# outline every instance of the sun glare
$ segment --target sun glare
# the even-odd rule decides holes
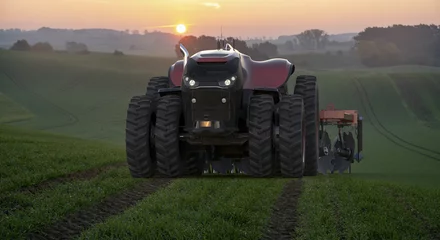
[[[176,29],[177,33],[182,34],[186,32],[186,26],[183,24],[178,24],[176,27]]]

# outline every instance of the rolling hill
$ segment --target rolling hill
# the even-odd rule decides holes
[[[126,107],[131,96],[143,93],[149,77],[166,74],[168,66],[175,60],[129,56],[120,57],[104,54],[94,54],[87,56],[59,54],[36,54],[0,51],[0,130],[1,206],[0,230],[7,239],[23,238],[30,235],[51,237],[61,233],[65,237],[127,239],[139,238],[158,239],[164,238],[187,239],[249,239],[272,238],[292,234],[298,239],[434,239],[439,238],[440,220],[440,174],[440,154],[436,137],[440,136],[440,69],[416,66],[405,66],[373,69],[336,69],[317,70],[299,69],[289,83],[292,91],[295,76],[299,74],[314,74],[318,76],[320,91],[320,109],[331,103],[342,109],[358,109],[365,120],[364,131],[364,158],[361,163],[353,164],[353,174],[313,177],[299,180],[279,179],[255,179],[244,177],[207,177],[196,179],[132,179],[125,164],[124,135]]]

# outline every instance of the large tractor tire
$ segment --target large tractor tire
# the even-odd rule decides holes
[[[282,86],[278,88],[279,93],[283,96],[286,95],[288,95],[288,90],[287,81],[286,83],[282,85]]]
[[[178,177],[182,175],[184,168],[182,158],[181,158],[179,138],[179,126],[182,108],[180,96],[174,95],[167,95],[159,98],[157,105],[156,121],[155,136],[156,156],[158,172],[167,177]]]
[[[272,95],[265,95],[255,95],[251,96],[249,104],[249,147],[250,175],[257,177],[268,177],[272,176],[274,172],[273,157],[273,125],[274,101]]]
[[[185,154],[185,160],[184,158],[185,166],[185,175],[194,176],[199,176],[203,174],[204,170],[204,165],[207,157],[205,152],[199,151],[192,151],[194,152],[189,152]]]
[[[303,97],[305,111],[306,131],[306,146],[305,159],[304,176],[316,176],[318,172],[319,144],[319,93],[316,78],[315,76],[302,75],[297,77],[294,91],[294,95],[299,95]]]
[[[301,96],[295,95],[293,96],[287,96],[282,99],[279,104],[279,157],[281,174],[285,177],[299,178],[303,177],[305,156],[305,116],[303,100]]]
[[[162,76],[158,76],[160,77],[154,77],[150,79],[146,88],[146,94],[145,94],[150,101],[151,99],[153,109],[155,113],[157,102],[160,96],[158,92],[159,89],[164,88],[169,88],[170,86],[170,81],[168,77]]]
[[[137,178],[146,178],[154,175],[156,167],[154,152],[152,153],[150,146],[150,127],[152,115],[151,101],[145,96],[135,96],[131,98],[127,112],[126,125],[126,146],[127,162],[131,176]]]

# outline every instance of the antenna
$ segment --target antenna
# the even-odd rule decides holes
[[[223,39],[222,29],[222,25],[221,27],[221,34],[220,39]]]

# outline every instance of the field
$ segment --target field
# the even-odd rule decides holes
[[[30,237],[96,239],[276,239],[283,237],[290,239],[440,239],[440,151],[437,140],[440,133],[440,68],[414,66],[370,69],[350,67],[349,71],[340,67],[312,69],[300,68],[289,82],[291,88],[295,83],[294,77],[304,73],[317,75],[320,89],[320,107],[324,108],[329,103],[334,103],[337,108],[358,109],[364,118],[364,160],[353,165],[352,174],[310,177],[298,180],[284,179],[255,179],[246,177],[214,176],[178,179],[131,179],[125,162],[124,139],[126,107],[131,96],[144,93],[149,77],[166,74],[169,65],[175,60],[132,56],[117,57],[105,54],[93,54],[86,56],[75,56],[64,54],[35,54],[0,51],[0,232],[3,239],[21,239]]]

